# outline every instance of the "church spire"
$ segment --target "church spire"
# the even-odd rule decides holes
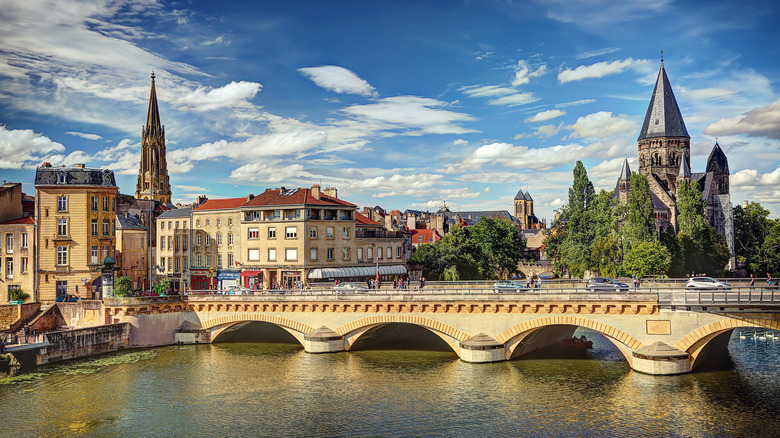
[[[686,128],[666,73],[662,59],[656,83],[638,140],[642,140],[647,138],[668,137],[681,137],[690,138]]]
[[[145,128],[148,133],[156,132],[160,132],[162,131],[157,100],[155,82],[156,75],[152,71],[151,78],[151,89],[147,116],[147,120]]]
[[[155,75],[152,71],[151,78],[151,88],[146,123],[142,130],[142,143],[141,160],[138,177],[135,198],[140,199],[145,199],[158,201],[162,203],[167,203],[171,201],[171,192],[167,168],[165,137],[165,132],[160,120],[155,83]]]

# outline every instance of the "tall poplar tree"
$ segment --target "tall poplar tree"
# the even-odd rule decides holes
[[[624,225],[624,234],[629,247],[639,242],[646,241],[653,241],[657,240],[657,236],[655,224],[655,217],[650,188],[646,177],[642,175],[632,172],[630,179],[630,187],[628,197],[626,217],[626,221]]]
[[[595,235],[591,222],[590,209],[595,197],[595,191],[592,183],[588,178],[586,169],[581,161],[577,161],[573,173],[573,183],[569,191],[568,203],[564,210],[567,232],[561,248],[561,256],[568,266],[568,270],[572,275],[580,277],[588,267],[590,249]]]

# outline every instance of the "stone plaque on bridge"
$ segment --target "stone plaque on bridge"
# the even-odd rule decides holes
[[[646,331],[648,335],[671,335],[671,324],[669,320],[646,320]]]

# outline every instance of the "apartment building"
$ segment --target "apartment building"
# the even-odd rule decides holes
[[[189,284],[190,250],[192,235],[192,207],[168,210],[158,216],[156,220],[157,237],[156,260],[152,268],[153,280],[167,279],[171,284],[172,290],[181,291]]]
[[[240,208],[251,196],[240,198],[216,199],[207,200],[192,209],[193,232],[192,237],[191,281],[192,289],[198,290],[209,289],[222,289],[238,283],[240,276],[240,256],[242,249],[242,242],[239,237],[241,217]]]
[[[148,243],[150,239],[149,230],[141,221],[139,217],[127,213],[116,215],[116,250],[115,254],[116,266],[120,269],[116,273],[116,277],[126,276],[131,279],[133,289],[149,289],[147,262],[149,255]]]
[[[35,223],[34,218],[23,208],[26,197],[22,191],[22,183],[4,183],[0,188],[0,260],[0,303],[8,302],[8,292],[13,289],[21,289],[31,295],[31,300],[35,299],[35,284],[34,280],[35,272],[35,248],[34,241]]]
[[[38,223],[36,242],[38,253],[37,271],[38,299],[42,302],[53,302],[58,296],[73,294],[83,298],[91,298],[100,285],[100,263],[106,256],[115,256],[116,200],[118,189],[113,172],[107,169],[86,168],[82,163],[71,167],[53,167],[47,163],[36,169],[35,186],[35,216]]]

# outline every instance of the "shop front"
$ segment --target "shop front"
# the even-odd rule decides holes
[[[190,269],[191,280],[190,282],[191,286],[191,290],[206,290],[210,289],[209,285],[211,280],[210,273],[208,269]]]
[[[302,288],[301,277],[302,279],[302,273],[299,271],[282,271],[282,278],[281,287],[287,289],[295,289]]]
[[[242,281],[241,282],[244,287],[255,290],[263,290],[263,271],[257,270],[247,270],[241,272],[240,275]]]
[[[230,286],[236,286],[240,277],[240,271],[230,269],[232,270],[219,270],[216,277],[219,289],[225,289]]]

